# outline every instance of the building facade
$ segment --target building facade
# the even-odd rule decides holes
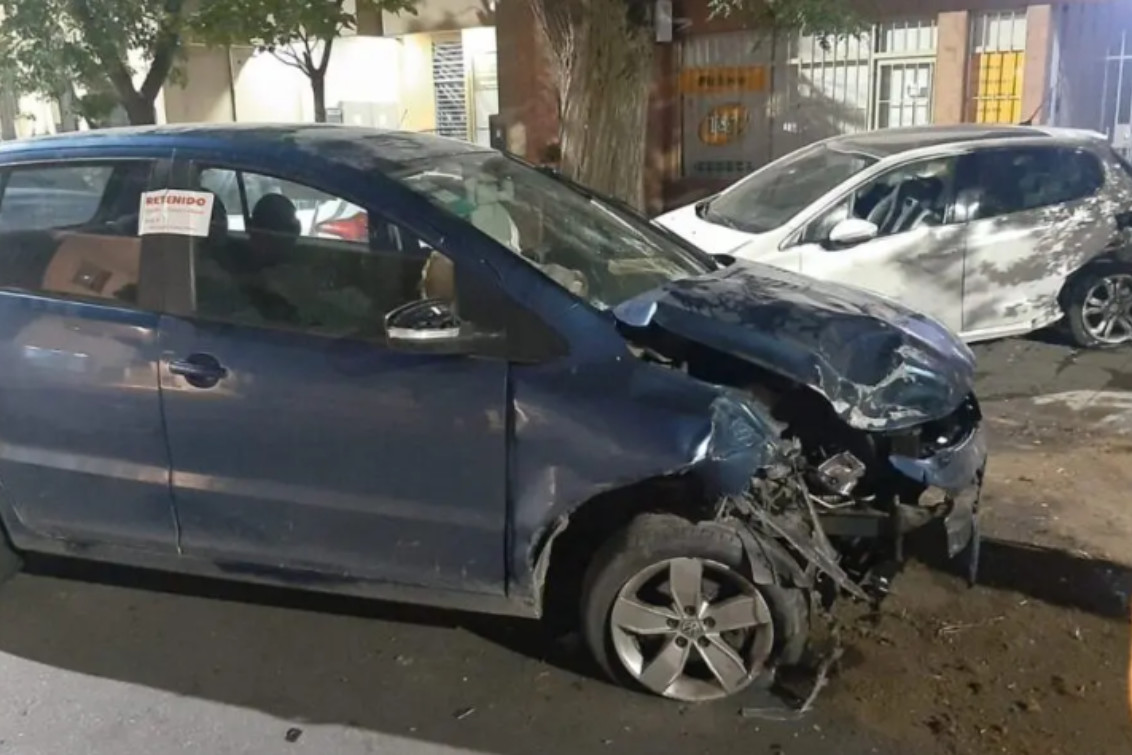
[[[491,15],[483,0],[424,0],[416,16],[359,12],[358,28],[334,41],[326,81],[327,120],[349,124],[434,133],[488,144],[488,119],[498,111],[498,86],[496,76],[496,36]],[[167,122],[286,122],[314,120],[314,106],[309,84],[303,74],[267,53],[257,53],[249,48],[218,49],[189,44],[183,82],[166,86],[158,110]]]
[[[651,210],[711,191],[800,146],[836,134],[877,128],[967,122],[1050,122],[1050,72],[1054,54],[1054,21],[1063,6],[988,2],[969,8],[951,0],[913,3],[888,1],[873,5],[871,24],[862,35],[830,41],[745,27],[734,20],[710,18],[706,0],[661,0],[658,5],[671,7],[672,13],[659,12],[658,40],[656,46],[646,190]],[[556,135],[556,112],[538,89],[551,79],[544,55],[542,71],[501,58],[502,114],[510,134],[522,134],[509,146],[536,159],[543,143]],[[500,49],[512,50],[537,36],[532,15],[519,3],[502,6],[496,18]],[[1132,61],[1132,35],[1127,50]]]
[[[326,82],[327,119],[345,123],[440,134],[488,144],[488,121],[498,110],[498,85],[496,73],[496,38],[490,0],[423,0],[415,16],[380,13],[359,6],[357,29],[334,41]],[[314,105],[309,82],[302,73],[267,53],[258,53],[250,47],[211,48],[189,42],[185,47],[181,76],[164,87],[156,103],[158,122],[298,122],[314,120]],[[59,104],[34,97],[16,97],[0,84],[0,138],[19,138],[68,128]],[[136,70],[145,71],[145,64],[137,60]]]

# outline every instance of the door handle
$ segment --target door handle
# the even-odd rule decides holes
[[[207,354],[193,354],[183,359],[169,361],[168,368],[171,374],[180,376],[193,387],[202,388],[211,388],[228,375],[227,369],[221,365],[215,357]]]

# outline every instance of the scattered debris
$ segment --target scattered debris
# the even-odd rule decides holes
[[[937,638],[955,634],[969,629],[992,625],[1004,620],[1005,616],[999,615],[983,621],[975,622],[962,622],[950,624],[945,623],[940,626],[936,633]]]
[[[455,712],[453,717],[457,720],[463,720],[469,717],[475,712],[476,708],[474,707],[465,707]]]
[[[822,658],[818,664],[810,691],[797,707],[788,707],[785,703],[780,707],[746,707],[741,710],[742,717],[786,722],[800,720],[811,710],[818,695],[829,682],[830,671],[843,656],[844,651],[837,625],[833,624],[831,628],[832,647]]]

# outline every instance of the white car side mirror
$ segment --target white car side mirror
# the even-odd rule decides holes
[[[844,247],[860,244],[875,239],[879,232],[878,226],[870,221],[858,218],[848,218],[837,223],[831,230],[828,236],[828,240],[831,246]]]

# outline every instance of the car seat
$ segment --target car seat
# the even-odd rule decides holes
[[[297,237],[302,234],[302,226],[299,220],[296,207],[290,199],[281,194],[271,193],[264,196],[257,202],[249,219],[248,228],[251,233],[255,231],[278,234],[286,236]]]
[[[937,178],[917,178],[905,182],[900,188],[901,200],[899,212],[892,222],[890,233],[899,233],[911,230],[924,225],[939,225],[943,219],[938,212],[937,204],[943,188],[942,182]]]

